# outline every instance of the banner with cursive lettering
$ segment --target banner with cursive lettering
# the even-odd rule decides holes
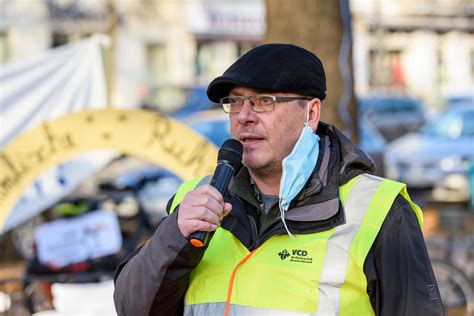
[[[104,35],[95,35],[85,39],[45,51],[38,55],[0,67],[0,115],[1,119],[0,138],[0,148],[3,149],[19,135],[46,122],[68,114],[88,109],[107,108],[107,92],[102,51],[102,46],[107,45],[108,37]],[[4,227],[4,231],[14,228],[52,205],[75,189],[81,182],[103,168],[113,158],[117,156],[116,152],[99,151],[92,153],[86,153],[45,170],[24,191]],[[24,151],[29,158],[39,160],[46,159],[55,151],[70,145],[67,139],[54,138],[46,126],[42,131],[48,142],[43,148],[41,144],[25,144]],[[10,158],[1,156],[4,163],[10,163]],[[23,167],[17,166],[19,173]]]
[[[113,150],[126,154],[139,157],[164,167],[184,179],[192,178],[212,173],[215,166],[217,154],[217,149],[214,145],[185,125],[168,117],[151,111],[139,110],[104,109],[100,110],[91,110],[75,113],[44,123],[37,127],[22,134],[0,151],[0,231],[4,230],[5,223],[11,211],[26,188],[44,171],[78,155],[96,150]]]

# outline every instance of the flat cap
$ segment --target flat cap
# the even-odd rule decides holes
[[[254,48],[243,55],[224,72],[223,75],[216,78],[209,84],[207,91],[208,98],[212,101],[218,103],[221,98],[229,95],[230,90],[235,86],[241,86],[261,91],[291,93],[307,96],[316,97],[322,100],[326,98],[326,82],[324,69],[322,63],[318,57],[310,51],[294,45],[273,43],[261,45]]]

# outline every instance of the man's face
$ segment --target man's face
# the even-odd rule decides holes
[[[230,114],[231,133],[233,137],[241,142],[244,148],[243,157],[243,164],[252,172],[256,174],[265,175],[273,173],[281,173],[281,162],[292,150],[300,135],[306,121],[307,113],[307,107],[298,104],[298,100],[282,102],[277,102],[273,111],[269,112],[259,113],[253,111],[250,106],[250,102],[246,100],[240,112],[235,114]],[[242,87],[235,87],[230,91],[230,95],[239,96],[250,96],[258,94],[262,94],[250,89]],[[285,96],[297,96],[293,94],[273,93],[263,93],[268,95]]]

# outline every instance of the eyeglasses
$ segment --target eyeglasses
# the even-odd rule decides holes
[[[279,102],[286,102],[296,100],[312,100],[314,97],[302,96],[284,96],[262,95],[255,95],[251,96],[230,96],[219,99],[225,113],[236,114],[240,112],[243,106],[245,100],[249,100],[251,109],[255,112],[261,113],[273,111],[276,103]]]

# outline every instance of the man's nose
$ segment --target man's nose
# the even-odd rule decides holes
[[[246,124],[249,122],[255,121],[256,117],[256,112],[252,110],[251,105],[251,101],[249,100],[244,100],[242,107],[239,113],[238,114],[238,119],[241,124]]]

